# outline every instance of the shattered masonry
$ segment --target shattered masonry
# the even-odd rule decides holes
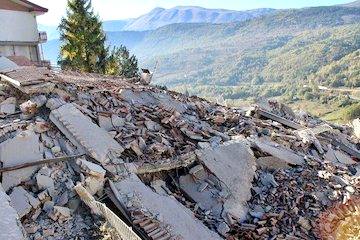
[[[52,239],[143,239],[164,240],[187,239],[317,239],[316,229],[319,224],[318,216],[336,202],[346,202],[354,196],[359,195],[360,163],[359,119],[353,121],[352,126],[331,124],[311,117],[304,112],[298,113],[277,102],[261,102],[249,108],[229,108],[212,103],[197,97],[188,97],[178,93],[153,87],[135,79],[112,78],[95,74],[84,74],[66,71],[53,71],[46,68],[26,67],[16,67],[0,72],[0,158],[1,162],[0,213],[0,239],[29,239],[33,240]]]

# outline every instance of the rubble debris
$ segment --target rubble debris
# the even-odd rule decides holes
[[[38,93],[50,93],[54,88],[55,84],[51,82],[55,76],[49,69],[45,67],[24,66],[16,69],[4,70],[0,71],[0,79],[5,81],[21,91],[27,94]]]
[[[170,236],[176,237],[177,236],[183,239],[221,239],[216,233],[211,231],[207,228],[198,220],[194,217],[192,212],[184,207],[174,199],[167,196],[160,195],[154,192],[144,184],[141,181],[136,175],[132,174],[124,180],[114,183],[121,197],[120,201],[126,206],[140,212],[146,210],[150,212],[154,217],[158,216],[164,230],[169,226],[170,231],[166,230],[163,234],[166,235],[166,231]],[[141,221],[139,226],[142,226]]]
[[[199,159],[206,167],[212,173],[219,179],[221,183],[222,191],[226,192],[227,197],[225,197],[222,214],[223,219],[227,221],[230,225],[231,223],[227,218],[230,216],[238,221],[244,220],[248,210],[245,203],[251,198],[250,190],[252,185],[251,183],[255,173],[256,168],[255,163],[255,159],[251,150],[247,145],[245,141],[231,141],[225,143],[214,149],[206,148],[208,149],[197,150],[196,153]]]
[[[0,148],[0,157],[4,167],[11,167],[18,164],[30,163],[36,161],[42,160],[42,154],[40,150],[39,136],[32,131],[26,130],[28,131],[23,131],[13,138],[1,143]],[[6,191],[24,181],[28,180],[35,172],[39,168],[36,166],[29,167],[17,170],[3,173],[2,183],[3,187]]]
[[[107,156],[111,151],[117,154],[121,154],[124,150],[121,145],[109,136],[108,133],[93,123],[84,115],[72,104],[66,104],[56,109],[52,110],[50,114],[50,118],[53,123],[68,137],[70,141],[80,149],[87,152],[95,159],[101,163],[105,164],[109,161]]]
[[[2,184],[6,192],[16,204],[21,217],[13,216],[11,221],[18,219],[30,239],[101,239],[107,237],[114,239],[235,239],[316,239],[317,217],[329,206],[337,202],[344,202],[359,194],[360,158],[359,140],[350,127],[327,123],[304,112],[295,113],[285,105],[275,101],[250,108],[230,108],[209,102],[196,96],[191,97],[145,84],[140,79],[128,79],[67,71],[53,71],[49,69],[26,67],[1,72],[2,88],[0,99],[4,110],[0,115],[0,152]],[[1,204],[0,213],[10,211],[7,206]]]
[[[10,197],[6,194],[0,183],[0,239],[17,239],[22,240],[26,239],[26,235],[20,221],[19,216],[16,210],[15,210],[10,202],[11,201]]]
[[[78,184],[74,189],[80,197],[91,209],[94,214],[101,215],[105,217],[106,219],[115,230],[122,239],[135,240],[140,240],[141,238],[137,236],[137,234],[133,232],[133,230],[127,226],[124,222],[102,203],[96,201],[91,194],[86,191],[87,190],[80,185],[82,184]]]

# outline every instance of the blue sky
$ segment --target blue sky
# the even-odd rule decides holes
[[[207,8],[219,8],[235,10],[245,10],[259,8],[275,8],[279,9],[288,8],[297,8],[313,6],[326,6],[351,2],[354,0],[93,0],[92,2],[95,10],[103,20],[108,20],[134,18],[146,13],[156,7],[160,7],[169,8],[177,6],[199,6]],[[65,14],[66,0],[33,0],[31,1],[49,9],[48,13],[42,16],[38,17],[38,22],[47,25],[57,25],[64,14]]]

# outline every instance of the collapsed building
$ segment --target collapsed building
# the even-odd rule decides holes
[[[224,107],[194,96],[190,97],[174,92],[143,84],[135,79],[125,79],[65,71],[57,71],[36,67],[16,67],[12,65],[0,71],[1,84],[0,93],[0,158],[1,162],[0,213],[0,239],[151,239],[156,240],[185,239],[315,239],[319,237],[316,233],[318,215],[335,202],[345,202],[353,196],[359,195],[360,163],[360,144],[351,127],[332,124],[310,116],[303,112],[295,113],[283,104],[268,101],[246,109]]]

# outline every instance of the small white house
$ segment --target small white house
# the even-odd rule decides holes
[[[46,33],[39,33],[37,26],[36,16],[46,13],[48,10],[44,8],[25,0],[0,0],[0,56],[11,57],[25,57],[33,62],[42,62],[39,44],[46,39]]]

